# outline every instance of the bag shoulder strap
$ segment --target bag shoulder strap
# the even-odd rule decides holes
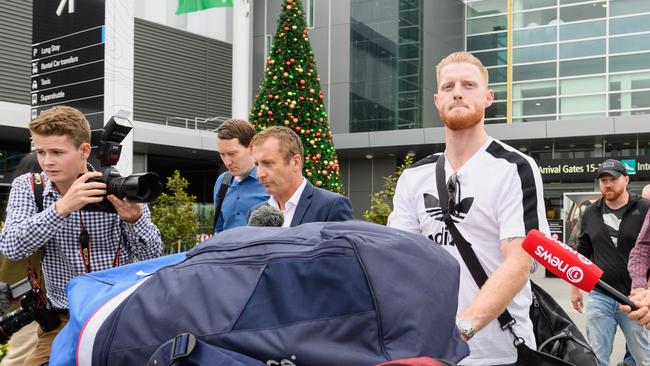
[[[221,214],[221,210],[224,199],[227,191],[232,181],[233,177],[230,172],[227,171],[224,175],[223,179],[218,191],[217,196],[217,201],[216,203],[213,224],[213,230],[216,229],[216,224],[217,226],[218,219]]]
[[[32,173],[32,176],[30,177],[32,189],[34,193],[35,202],[37,206],[37,212],[39,213],[43,211],[43,195],[45,182],[44,182],[40,173]]]
[[[455,245],[478,287],[482,288],[488,277],[470,243],[466,241],[455,225],[452,213],[448,211],[449,203],[449,196],[445,181],[445,159],[443,152],[439,157],[436,163],[436,183],[440,205],[443,214],[442,219],[452,236]],[[515,321],[507,309],[497,318],[503,330],[510,329]]]

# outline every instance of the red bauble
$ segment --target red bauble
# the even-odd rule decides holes
[[[269,116],[273,115],[273,112],[269,110],[267,113]]]
[[[285,30],[283,31],[289,31],[290,28],[287,26],[286,25],[283,29]]]
[[[310,135],[311,131],[312,130],[306,130],[306,134],[309,135]]]
[[[273,95],[271,94],[269,94],[268,97],[268,99],[273,99]]]
[[[301,85],[305,85],[306,81],[305,80],[301,80],[299,81]]]
[[[294,128],[296,129],[295,130],[298,132],[302,131],[300,130],[302,129],[298,126]]]
[[[295,63],[295,59],[291,58],[289,61],[292,63]]]
[[[316,135],[316,137],[320,137],[321,136],[320,132],[317,132]]]

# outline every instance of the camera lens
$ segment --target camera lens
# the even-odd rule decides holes
[[[125,177],[111,177],[107,183],[107,194],[112,194],[119,198],[123,198],[125,197],[132,201],[142,203],[153,203],[159,197],[162,192],[162,184],[158,175],[154,173],[142,173],[133,175]]]

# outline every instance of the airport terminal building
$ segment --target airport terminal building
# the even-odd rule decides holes
[[[534,157],[541,169],[548,205],[560,214],[563,193],[597,191],[594,175],[598,163],[609,157],[625,160],[630,173],[633,192],[650,182],[650,56],[650,2],[643,0],[466,0],[302,0],[346,189],[358,218],[369,205],[369,194],[381,188],[384,176],[391,174],[408,153],[418,159],[444,149],[444,131],[432,101],[436,89],[435,66],[445,55],[458,50],[471,51],[487,66],[496,100],[485,116],[489,134]],[[191,191],[200,202],[211,203],[214,178],[224,169],[215,150],[213,129],[232,113],[232,9],[211,9],[199,13],[174,15],[177,0],[139,0],[132,2],[133,28],[133,172],[153,171],[167,177],[176,168],[191,181]],[[30,148],[27,126],[31,114],[32,2],[0,2],[1,61],[0,80],[0,206],[5,207],[13,166]],[[281,0],[251,0],[251,102],[259,83],[280,11]]]

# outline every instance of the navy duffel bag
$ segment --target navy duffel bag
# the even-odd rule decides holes
[[[91,360],[93,365],[143,365],[160,346],[182,333],[190,333],[203,343],[249,356],[270,365],[290,364],[303,366],[348,365],[372,365],[395,359],[425,356],[457,362],[470,353],[467,344],[461,340],[455,325],[459,279],[459,266],[455,259],[423,236],[360,221],[334,223],[311,223],[292,228],[241,227],[220,233],[188,252],[186,261],[160,269],[142,282],[110,310],[101,309],[106,316],[97,322],[92,317],[84,328],[89,334],[81,335],[80,359]]]

